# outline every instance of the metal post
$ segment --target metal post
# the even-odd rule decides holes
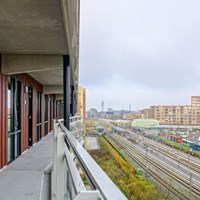
[[[52,195],[52,199],[55,200],[60,200],[64,199],[65,194],[65,190],[64,185],[65,187],[64,180],[65,171],[64,168],[64,144],[65,146],[64,139],[64,133],[59,130],[58,124],[54,119],[53,134],[54,132],[53,139],[53,177],[52,184],[53,182]]]
[[[56,165],[57,149],[57,135],[59,131],[58,124],[55,119],[54,121],[53,119],[53,168],[52,175],[53,173],[52,180],[52,200],[56,199],[56,169],[57,169]]]
[[[77,113],[77,97],[74,93],[74,113]]]
[[[73,117],[75,113],[74,110],[74,86],[71,86],[71,105],[70,103],[71,109],[71,114]]]
[[[65,127],[69,130],[70,129],[70,125],[69,121],[70,117],[70,70],[69,61],[69,57],[68,55],[64,55],[63,58],[63,88],[64,92],[63,90],[64,107],[64,123]]]

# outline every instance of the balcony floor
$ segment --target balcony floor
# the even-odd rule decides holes
[[[53,148],[52,133],[50,133],[45,137],[24,153],[18,158],[8,165],[7,167],[0,171],[0,199],[5,200],[38,200],[42,199],[42,184],[44,180],[44,169],[52,162],[53,152]]]

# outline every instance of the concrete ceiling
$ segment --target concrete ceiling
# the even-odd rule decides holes
[[[56,0],[22,0],[18,1],[10,0],[1,0],[0,7],[0,52],[3,54],[13,54],[17,53],[30,54],[68,54],[66,38],[61,8],[60,1]]]
[[[63,68],[61,68],[59,69],[49,70],[45,71],[35,72],[27,73],[31,76],[36,80],[42,84],[43,85],[56,85],[60,86],[63,85]],[[70,76],[71,80],[70,79],[71,84],[73,83],[72,76]]]
[[[70,55],[71,84],[75,86],[75,93],[78,87],[78,74],[79,52],[79,24],[80,0],[22,0],[18,1],[12,0],[1,0],[0,7],[0,52],[2,60],[1,72],[8,75],[19,73],[27,73],[43,85],[57,85],[59,86],[63,84],[63,71],[62,73],[63,64],[62,55]]]
[[[51,70],[45,71],[35,72],[27,73],[31,76],[36,80],[42,84],[45,85],[63,85],[63,73],[62,68],[60,69]]]

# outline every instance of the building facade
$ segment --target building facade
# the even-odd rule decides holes
[[[143,114],[143,118],[147,119],[151,118],[151,109],[143,109],[142,114]]]
[[[144,118],[148,118],[155,119],[161,123],[159,124],[174,125],[185,125],[200,126],[200,96],[192,96],[191,99],[191,105],[162,105],[150,106],[150,109],[145,109],[143,110]]]
[[[78,99],[77,108],[77,112],[82,116],[83,122],[84,134],[86,134],[86,89],[84,87],[80,86],[79,85],[78,92]]]
[[[66,1],[63,3],[59,1],[43,1],[45,2],[37,1],[15,2],[1,1],[1,8],[5,11],[0,13],[0,18],[5,20],[0,20],[0,83],[0,168],[1,168],[13,161],[23,152],[51,131],[53,127],[53,119],[64,117],[64,124],[69,125],[69,116],[74,114],[72,108],[76,102],[78,83],[79,41],[79,19],[80,1]]]
[[[98,110],[94,108],[91,108],[87,113],[87,118],[98,118],[99,116]]]

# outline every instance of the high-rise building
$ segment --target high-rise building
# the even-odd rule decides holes
[[[101,111],[104,112],[104,100],[102,98],[101,107]]]
[[[176,125],[185,125],[200,126],[200,96],[192,96],[191,99],[191,105],[160,105],[150,106],[150,109],[145,109],[143,110],[144,118],[150,118],[158,120],[161,123],[159,124]]]
[[[79,85],[78,93],[78,97],[77,112],[82,116],[83,122],[84,134],[86,134],[86,89],[84,87],[80,86]]]

